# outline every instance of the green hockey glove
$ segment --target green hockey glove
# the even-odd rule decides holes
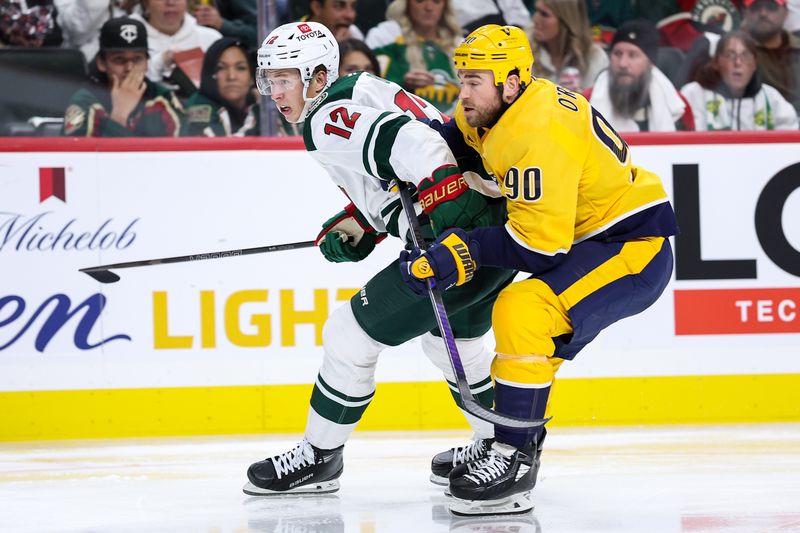
[[[342,211],[325,222],[322,230],[316,238],[316,243],[324,257],[330,262],[357,262],[362,260],[370,254],[377,243],[384,239],[386,234],[378,234],[356,207],[351,203]]]
[[[434,233],[437,237],[450,228],[458,228],[469,230],[481,226],[488,226],[491,222],[491,214],[485,198],[475,190],[471,189],[457,167],[453,165],[445,165],[434,170],[431,177],[423,180],[418,186],[418,198],[424,213],[428,213]]]

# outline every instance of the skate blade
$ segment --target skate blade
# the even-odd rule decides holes
[[[339,480],[335,479],[329,481],[312,483],[284,491],[274,491],[257,487],[250,482],[246,483],[242,490],[245,494],[253,496],[272,496],[293,495],[316,494],[323,494],[332,493],[338,491],[340,487]]]
[[[433,484],[441,486],[448,486],[449,484],[449,478],[437,475],[432,473],[429,479]]]
[[[534,506],[530,496],[530,492],[524,492],[505,498],[498,500],[474,500],[472,501],[455,499],[455,502],[449,506],[449,512],[455,516],[480,516],[503,515],[511,515],[524,514],[532,511]]]

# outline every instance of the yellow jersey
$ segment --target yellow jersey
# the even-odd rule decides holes
[[[542,79],[535,79],[490,129],[469,127],[460,102],[456,110],[455,121],[467,144],[481,155],[486,170],[493,174],[503,195],[507,198],[508,216],[506,231],[517,244],[528,250],[548,256],[566,253],[574,244],[587,239],[622,240],[652,236],[668,236],[677,232],[674,215],[661,181],[657,175],[632,164],[629,148],[602,116],[582,96]]]

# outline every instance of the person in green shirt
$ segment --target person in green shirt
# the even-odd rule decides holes
[[[204,57],[199,90],[190,97],[186,104],[187,126],[184,136],[259,136],[259,108],[254,93],[254,69],[246,53],[244,44],[237,39],[225,37],[214,42],[208,49]]]
[[[238,39],[242,41],[249,50],[258,46],[257,23],[257,2],[253,0],[222,0],[218,1],[202,0],[195,0],[192,10],[194,16],[199,24],[216,29],[224,36]]]
[[[394,0],[387,9],[387,20],[374,28],[367,34],[366,43],[373,50],[381,64],[382,76],[435,105],[443,113],[452,114],[458,99],[459,86],[451,60],[453,50],[461,39],[462,31],[455,19],[451,0]]]
[[[111,19],[102,26],[100,36],[100,49],[90,69],[90,81],[73,95],[65,112],[63,134],[70,136],[124,137],[140,136],[144,137],[179,136],[183,120],[183,109],[175,94],[164,87],[145,78],[148,60],[147,35],[144,25],[136,20],[124,17]]]

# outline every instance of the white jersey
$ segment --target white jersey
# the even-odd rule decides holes
[[[307,150],[327,171],[333,180],[346,194],[377,231],[405,235],[408,227],[400,207],[398,194],[387,192],[390,180],[397,179],[417,185],[439,167],[456,162],[444,139],[434,130],[416,118],[447,120],[432,104],[402,89],[399,85],[366,73],[354,73],[337,80],[312,103],[304,125],[303,135]]]

